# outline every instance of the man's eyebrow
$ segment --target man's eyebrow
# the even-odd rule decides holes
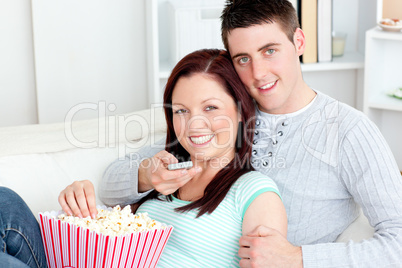
[[[234,54],[236,55],[232,56],[232,60],[234,60],[234,59],[242,56],[246,56],[249,54],[245,53],[237,53],[239,54]]]
[[[272,43],[274,42],[266,44],[257,50],[258,51],[260,51],[270,47],[280,45],[280,43]],[[243,56],[247,56],[249,54],[245,53],[237,53],[239,54],[234,54],[236,55],[232,56],[232,60],[239,57]]]
[[[280,43],[275,43],[271,42],[273,43],[269,43],[265,45],[258,49],[258,51],[260,51],[270,47],[280,45]]]

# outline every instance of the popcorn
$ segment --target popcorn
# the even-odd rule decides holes
[[[67,267],[82,268],[92,267],[97,268],[111,267],[115,268],[138,267],[156,267],[159,259],[168,240],[173,229],[173,226],[163,224],[152,219],[145,213],[132,214],[129,206],[122,208],[118,206],[112,208],[98,207],[98,213],[96,219],[86,218],[80,218],[72,216],[68,216],[58,211],[54,211],[39,213],[39,221],[48,267],[53,268]]]
[[[98,213],[95,219],[89,218],[91,217],[82,218],[60,214],[57,219],[67,222],[105,235],[116,236],[130,234],[132,233],[165,228],[162,224],[150,218],[147,213],[139,213],[135,215],[131,213],[131,207],[127,206],[122,209],[119,205],[111,209],[97,208]]]

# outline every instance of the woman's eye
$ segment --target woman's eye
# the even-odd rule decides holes
[[[207,108],[206,106],[206,111],[209,111],[217,109],[217,107],[213,106],[208,106]]]
[[[186,113],[186,110],[184,109],[179,109],[174,112],[176,114],[181,114]]]
[[[244,64],[248,62],[249,60],[249,58],[247,57],[243,57],[239,59],[239,63],[242,64]]]
[[[271,55],[275,53],[275,49],[267,49],[265,53],[269,55]]]

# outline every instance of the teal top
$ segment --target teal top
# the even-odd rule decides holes
[[[192,210],[188,212],[175,212],[174,209],[190,203],[189,201],[183,201],[172,196],[173,202],[159,200],[155,199],[149,200],[140,206],[137,212],[148,212],[149,216],[156,220],[173,226],[174,228],[158,263],[158,267],[238,267],[240,259],[238,255],[239,244],[239,240],[242,234],[242,223],[245,212],[254,199],[261,194],[265,192],[274,192],[280,195],[276,185],[273,180],[262,174],[256,171],[252,171],[241,176],[233,185],[224,199],[214,211],[211,215],[207,213],[196,219],[198,210]],[[162,196],[162,199],[166,200],[166,196]]]

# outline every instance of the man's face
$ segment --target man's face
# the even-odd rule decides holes
[[[303,33],[299,28],[294,35],[294,45],[288,38],[277,23],[265,23],[245,28],[237,28],[231,31],[228,36],[229,50],[231,56],[236,70],[240,78],[245,85],[250,95],[256,100],[261,111],[274,114],[281,114],[293,112],[300,108],[298,94],[303,88],[303,82],[300,67],[299,56],[304,52],[304,37]]]

